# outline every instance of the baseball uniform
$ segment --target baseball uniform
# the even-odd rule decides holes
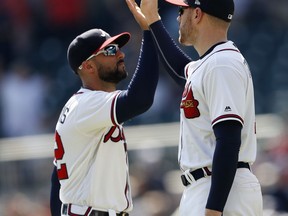
[[[60,198],[63,203],[74,203],[85,206],[92,206],[100,210],[114,209],[115,211],[131,210],[132,204],[127,162],[127,151],[126,142],[122,126],[115,120],[115,101],[119,93],[115,92],[109,93],[101,91],[93,91],[82,88],[68,101],[64,108],[56,127],[56,133],[55,138],[57,146],[55,152],[58,170],[58,177],[61,181],[61,187]],[[126,176],[121,174],[126,172]],[[105,188],[102,184],[105,183]]]
[[[133,209],[129,176],[127,146],[123,126],[124,122],[148,110],[152,105],[158,80],[158,72],[157,55],[150,31],[144,31],[138,65],[126,90],[105,91],[100,89],[93,89],[81,87],[79,91],[72,96],[65,105],[57,123],[55,133],[55,146],[54,150],[57,169],[57,175],[60,182],[60,197],[62,204],[61,216],[88,215],[126,216]],[[102,34],[103,30],[95,29],[86,32],[74,40],[71,44],[75,42],[76,46],[87,51],[86,56],[81,53],[79,61],[78,50],[71,59],[77,63],[71,65],[77,70],[81,62],[90,57],[94,50],[89,46],[103,46],[103,42],[108,47],[113,43],[119,42],[119,47],[127,42],[127,33],[112,37],[107,34]],[[105,50],[105,46],[100,59],[115,61],[116,52],[119,59],[117,64],[123,66],[124,56],[119,50]],[[60,211],[57,210],[59,201],[51,200],[51,212],[56,216],[60,216]],[[51,198],[56,197],[57,181],[52,180]],[[117,84],[111,82],[109,86]],[[118,76],[114,70],[114,76]],[[142,90],[148,88],[146,92]]]
[[[262,215],[262,197],[260,185],[257,179],[250,170],[250,166],[255,161],[256,155],[256,140],[253,84],[251,75],[248,65],[246,61],[232,41],[223,42],[214,45],[203,55],[197,61],[193,61],[177,46],[169,35],[161,21],[157,21],[149,26],[150,28],[159,52],[168,72],[175,81],[183,86],[183,80],[186,80],[180,106],[180,133],[178,159],[181,170],[183,171],[182,180],[185,187],[182,197],[179,210],[181,216],[201,216],[205,215],[205,211],[211,185],[211,174],[213,176],[212,166],[215,153],[216,145],[215,129],[220,125],[228,124],[228,132],[229,130],[229,124],[241,129],[239,129],[239,155],[235,156],[239,162],[235,166],[236,171],[234,179],[223,213],[224,216],[249,215],[249,216]],[[220,188],[216,188],[221,194],[222,186],[220,183]],[[231,162],[227,159],[226,165],[230,165]],[[225,162],[225,158],[221,158],[221,160]]]
[[[240,122],[243,125],[241,137],[242,142],[240,148],[238,160],[247,162],[251,164],[255,161],[256,155],[256,140],[255,121],[252,78],[246,61],[230,40],[215,47],[212,51],[197,61],[189,63],[185,68],[185,75],[187,80],[182,98],[180,109],[181,114],[180,131],[179,156],[179,163],[182,170],[185,174],[199,168],[207,167],[209,171],[213,173],[212,168],[212,162],[215,149],[215,136],[213,130],[213,126],[222,121],[232,120]],[[262,208],[261,189],[258,181],[252,173],[247,169],[238,169],[235,178],[223,215],[228,215],[245,215],[250,215],[248,209],[252,212],[258,212],[257,216],[262,214]],[[204,215],[205,206],[210,188],[210,177],[201,179],[195,183],[191,179],[192,186],[185,189],[183,195],[180,208],[180,215]],[[193,203],[196,207],[191,210],[188,205]],[[252,205],[250,201],[258,201]],[[247,202],[239,202],[239,200],[244,200]]]

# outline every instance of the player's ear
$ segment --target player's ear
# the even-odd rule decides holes
[[[82,61],[81,67],[82,65],[82,70],[88,71],[92,69],[93,69],[93,67],[90,61],[84,61],[83,63]]]
[[[203,14],[202,10],[198,7],[194,9],[193,18],[194,19],[198,22],[197,23],[202,19]]]

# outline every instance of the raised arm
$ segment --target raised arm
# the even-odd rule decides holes
[[[184,87],[185,82],[186,82],[184,74],[184,67],[191,61],[190,57],[185,54],[176,44],[165,28],[158,13],[158,0],[141,0],[141,9],[134,0],[126,0],[128,6],[131,12],[136,20],[140,25],[146,21],[150,29],[157,48],[158,53],[162,62],[170,76],[174,79],[175,82]],[[174,60],[177,59],[177,61]]]
[[[116,108],[116,114],[118,122],[122,123],[148,110],[152,106],[153,102],[159,75],[158,60],[156,51],[152,37],[150,31],[145,30],[143,33],[142,45],[140,51],[137,67],[131,80],[127,90],[122,92],[117,99]]]

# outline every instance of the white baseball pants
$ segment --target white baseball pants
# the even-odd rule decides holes
[[[263,216],[263,209],[261,188],[258,180],[254,174],[248,169],[244,168],[238,168],[236,172],[235,178],[224,209],[223,216]],[[184,190],[181,200],[179,210],[179,216],[205,216],[205,208],[210,188],[211,182],[211,176],[208,177],[202,178],[195,182],[187,186]]]

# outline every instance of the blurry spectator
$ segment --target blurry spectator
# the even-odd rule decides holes
[[[288,212],[288,112],[281,117],[283,117],[284,125],[282,133],[277,137],[276,137],[270,145],[274,146],[270,151],[269,153],[271,157],[272,161],[279,170],[279,175],[278,180],[276,184],[271,193],[272,196],[274,196],[276,205],[276,210],[279,212]]]
[[[5,28],[1,29],[4,31],[4,35],[9,42],[11,46],[12,52],[13,57],[22,57],[28,54],[31,49],[32,29],[32,25],[31,20],[32,22],[31,12],[27,0],[1,0],[0,7],[4,11],[3,15],[8,16],[8,23],[3,23]],[[7,17],[4,18],[7,19]]]
[[[32,73],[31,68],[24,62],[17,61],[13,63],[9,71],[5,73],[0,81],[0,103],[2,106],[2,114],[1,127],[3,131],[3,136],[6,137],[18,136],[42,133],[44,128],[42,124],[43,114],[43,102],[45,95],[45,86],[41,77],[37,75]]]
[[[78,34],[81,30],[86,24],[87,19],[86,21],[87,0],[44,0],[44,7],[46,15],[47,23],[47,27],[46,31],[50,31],[53,36],[57,36],[70,41],[70,37],[76,33]]]
[[[11,38],[12,30],[11,16],[7,10],[4,3],[3,5],[2,1],[0,4],[0,55],[3,60],[3,64],[4,62],[5,64],[11,60],[12,58],[12,42],[13,42]]]
[[[64,27],[66,26],[75,27],[75,25],[80,24],[85,20],[83,20],[85,13],[85,9],[86,9],[85,5],[86,1],[72,0],[46,0],[46,7],[48,15],[48,22],[54,26],[59,26]]]
[[[1,55],[0,53],[0,83],[1,85],[1,81],[4,74],[5,69],[4,68],[4,60],[2,56]],[[2,102],[0,99],[0,121],[2,118]],[[3,134],[2,124],[0,124],[0,137],[4,136],[3,135],[2,132]],[[1,47],[1,44],[0,46]],[[1,51],[1,48],[0,49]]]
[[[4,215],[2,216],[40,216],[38,215],[45,216],[49,216],[50,214],[49,208],[48,208],[46,203],[40,202],[43,200],[33,200],[25,195],[21,193],[17,193],[5,202]],[[32,198],[35,199],[35,198],[36,197]]]

